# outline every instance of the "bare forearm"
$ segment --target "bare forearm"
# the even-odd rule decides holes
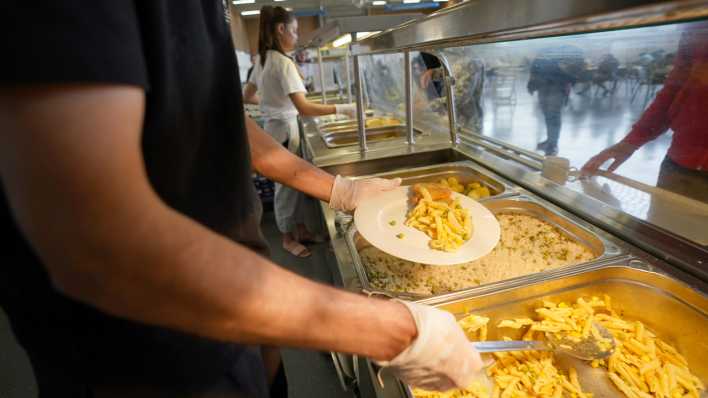
[[[0,91],[0,178],[16,222],[43,262],[54,284],[66,294],[109,313],[137,321],[168,327],[221,340],[300,346],[357,353],[387,360],[403,349],[414,338],[416,331],[412,318],[402,305],[386,302],[380,303],[307,280],[280,268],[249,250],[213,232],[170,208],[161,201],[149,183],[141,150],[141,129],[143,124],[144,94],[141,88],[129,86],[69,85]]]
[[[334,114],[336,113],[336,107],[333,105],[322,104],[318,104],[310,102],[308,102],[307,105],[302,108],[302,110],[299,110],[300,114],[304,116],[320,116]]]
[[[414,337],[415,327],[405,308],[399,304],[371,300],[309,281],[277,266],[247,249],[215,234],[174,212],[164,210],[152,218],[143,217],[144,222],[137,225],[132,221],[130,238],[114,249],[110,244],[97,244],[109,258],[94,258],[106,263],[104,269],[111,272],[94,274],[91,287],[71,291],[75,296],[113,314],[140,321],[174,328],[220,340],[303,347],[355,353],[381,359],[390,359],[403,349]],[[101,237],[105,234],[93,232],[93,236]],[[113,225],[110,230],[121,229]]]
[[[252,120],[247,117],[247,127],[253,165],[258,172],[270,179],[292,187],[320,200],[329,201],[330,195],[334,181],[334,177],[299,157],[291,153],[275,141]]]
[[[308,101],[303,92],[297,92],[290,95],[291,100],[301,116],[320,116],[332,114],[336,113],[336,105],[319,104]]]
[[[258,96],[256,95],[255,95],[248,97],[244,97],[244,103],[247,104],[258,105],[260,104],[260,100]]]

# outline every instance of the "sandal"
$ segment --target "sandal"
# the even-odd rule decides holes
[[[284,250],[293,255],[299,258],[309,258],[312,254],[307,247],[296,241],[291,241],[288,243],[283,242],[282,246]]]
[[[329,241],[328,237],[325,236],[312,234],[308,233],[309,234],[297,236],[297,239],[300,243],[305,244],[316,244],[323,243]]]
[[[306,229],[295,232],[295,239],[302,244],[317,244],[326,242],[329,240],[327,236],[318,235],[310,232]]]

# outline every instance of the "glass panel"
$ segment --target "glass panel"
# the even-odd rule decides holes
[[[440,61],[433,55],[429,53],[411,52],[412,73],[413,111],[413,123],[417,128],[434,133],[449,134],[448,112],[447,108],[446,95],[440,67]]]
[[[584,168],[593,178],[567,183],[570,187],[594,196],[611,205],[708,246],[708,122],[708,20],[687,23],[510,42],[478,45],[442,50],[451,62],[459,85],[454,91],[465,98],[456,100],[460,122],[468,134],[477,132],[547,156],[555,155],[568,159],[571,167]],[[480,79],[483,89],[477,90]]]
[[[327,95],[328,103],[341,102],[345,102],[347,95],[347,77],[346,58],[343,50],[336,50],[323,51],[323,62],[325,86],[327,91]],[[309,49],[298,59],[300,67],[308,92],[312,94],[307,97],[313,100],[320,100],[322,90],[320,76],[320,67],[318,59],[317,51]]]
[[[369,108],[374,110],[375,113],[389,115],[398,118],[402,121],[405,121],[405,90],[404,83],[403,54],[399,53],[392,54],[383,54],[360,57],[360,66],[363,77],[364,99]]]

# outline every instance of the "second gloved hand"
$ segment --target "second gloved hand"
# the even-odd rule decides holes
[[[377,365],[389,368],[402,381],[415,387],[433,391],[445,391],[455,388],[466,388],[471,386],[474,381],[479,381],[485,386],[490,386],[489,382],[483,370],[483,362],[480,356],[466,336],[452,314],[429,306],[401,301],[409,309],[416,323],[418,334],[412,344],[390,361],[374,361]]]
[[[351,119],[355,119],[357,118],[356,113],[357,109],[356,104],[352,103],[348,104],[335,104],[336,114],[340,114],[345,115]]]
[[[391,179],[374,178],[359,180],[354,180],[337,175],[335,179],[331,193],[329,204],[330,208],[337,210],[348,211],[354,210],[359,204],[362,199],[387,191],[391,190],[400,186],[401,178]]]

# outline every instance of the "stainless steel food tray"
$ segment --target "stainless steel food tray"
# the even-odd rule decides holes
[[[321,133],[331,132],[332,129],[341,128],[343,127],[351,129],[356,129],[358,124],[357,120],[340,120],[337,121],[326,123],[319,126],[319,129]]]
[[[349,121],[347,122],[335,122],[339,125],[332,125],[322,126],[320,129],[321,134],[324,135],[328,133],[339,133],[358,132],[358,125],[357,121]],[[401,127],[405,124],[399,121],[398,123],[393,123],[380,126],[372,127],[367,126],[367,130],[387,128],[396,127]]]
[[[354,130],[344,130],[322,134],[321,136],[327,147],[332,148],[347,146],[357,145],[359,141],[358,131]],[[405,139],[406,135],[406,130],[405,126],[394,126],[390,127],[386,127],[366,129],[367,142],[374,142],[397,139]],[[423,134],[418,130],[414,129],[414,134],[419,135]]]
[[[490,189],[491,197],[479,200],[482,202],[489,199],[518,194],[512,185],[501,177],[485,169],[470,161],[461,161],[386,172],[360,177],[358,178],[371,178],[375,177],[384,178],[402,178],[402,185],[412,185],[418,183],[425,183],[438,182],[441,178],[456,177],[462,184],[467,184],[473,182],[478,182]]]
[[[609,295],[612,299],[613,307],[620,310],[627,319],[641,321],[659,337],[676,347],[686,358],[692,372],[702,380],[704,384],[708,384],[708,346],[705,341],[705,331],[708,327],[708,297],[673,277],[659,272],[640,260],[629,259],[584,270],[565,273],[554,278],[485,294],[474,292],[454,296],[443,301],[434,299],[424,301],[454,314],[458,317],[470,312],[491,318],[490,325],[494,325],[501,320],[535,316],[533,309],[541,305],[543,300],[564,301],[574,301],[580,297]],[[558,363],[562,367],[574,366],[578,372],[579,380],[585,391],[590,392],[596,397],[626,397],[606,378],[604,369],[594,369],[586,362],[563,357]],[[488,336],[489,340],[499,338],[496,328],[490,327]],[[403,386],[404,395],[412,398],[411,390]],[[509,329],[504,329],[505,336],[515,337]]]
[[[589,248],[596,257],[592,261],[527,275],[487,284],[463,289],[460,292],[482,288],[489,289],[495,289],[509,284],[530,283],[539,278],[551,278],[555,275],[575,269],[583,269],[594,264],[599,264],[625,254],[619,247],[612,242],[610,236],[572,215],[534,198],[523,195],[519,196],[487,200],[482,203],[494,213],[517,213],[529,215],[540,219],[552,225],[568,238]],[[443,293],[430,296],[413,293],[403,293],[379,289],[372,286],[366,273],[366,269],[358,251],[371,246],[358,232],[353,223],[346,232],[346,241],[353,260],[354,268],[363,290],[369,293],[418,301],[435,297],[446,296],[454,292]]]
[[[341,126],[348,125],[356,127],[358,123],[356,119],[352,119],[348,118],[343,115],[329,115],[325,116],[321,116],[317,119],[320,121],[317,125],[320,130],[332,127],[336,127]],[[370,109],[365,111],[365,116],[370,118],[374,116],[374,112]]]

